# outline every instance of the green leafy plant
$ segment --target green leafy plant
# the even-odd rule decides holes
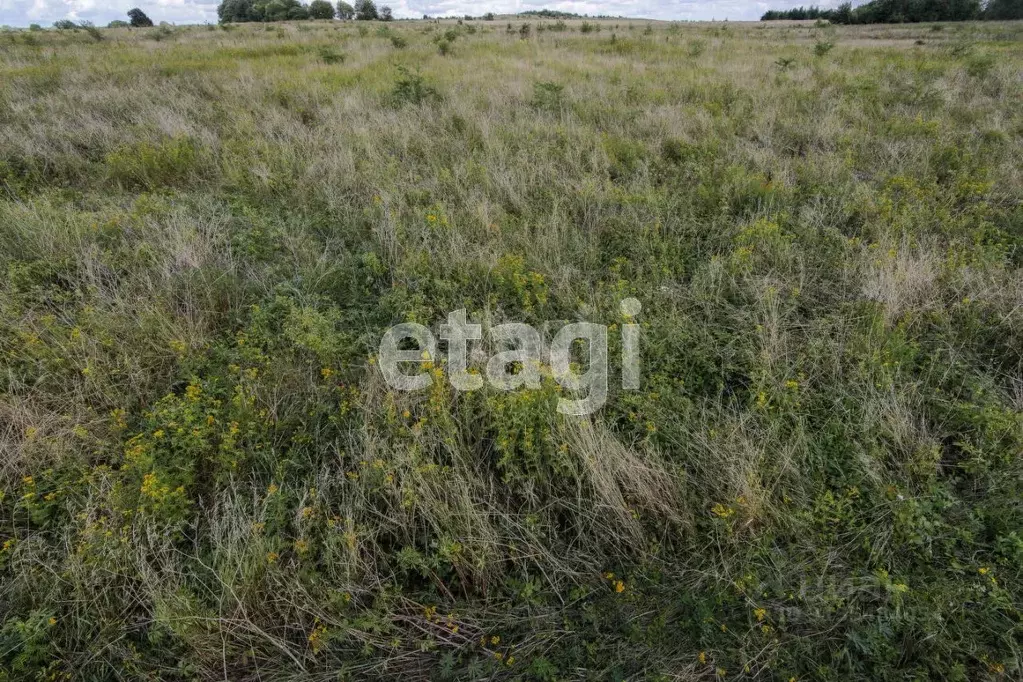
[[[561,111],[564,106],[564,98],[563,96],[564,86],[560,84],[552,82],[539,82],[534,84],[533,92],[532,105],[537,108],[549,111]]]
[[[822,40],[818,40],[815,44],[813,50],[816,57],[823,57],[830,53],[834,46],[833,42]]]
[[[440,99],[439,94],[435,88],[429,84],[420,73],[411,71],[401,65],[398,69],[398,75],[391,93],[392,102],[399,106],[407,104],[419,105]]]

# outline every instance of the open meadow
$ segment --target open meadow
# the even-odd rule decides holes
[[[300,23],[0,32],[0,680],[1010,680],[1023,674],[1023,22],[834,27],[786,21],[763,24],[497,20]],[[518,321],[548,330],[579,320],[608,325],[610,381],[605,405],[582,418],[556,411],[564,390],[545,364],[536,387],[454,391],[443,357],[423,358],[432,386],[414,393],[390,389],[378,371],[381,334],[399,321],[436,327],[459,308],[485,328]],[[623,324],[641,325],[641,388],[622,389]],[[619,307],[629,297],[643,304],[634,316]]]

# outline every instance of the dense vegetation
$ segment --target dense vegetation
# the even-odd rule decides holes
[[[0,681],[70,679],[979,680],[1020,678],[1023,583],[1023,153],[1022,26],[990,22],[931,27],[687,26],[620,21],[583,33],[577,21],[559,25],[310,23],[153,28],[0,33]],[[556,413],[560,387],[548,378],[535,390],[453,392],[440,358],[422,362],[437,381],[420,394],[388,390],[375,364],[382,330],[401,320],[435,325],[459,307],[480,323],[586,320],[611,325],[612,388],[605,409],[586,419]],[[642,324],[642,389],[620,390],[620,323]],[[641,300],[639,315],[623,319],[621,299]]]
[[[152,27],[154,22],[139,8],[133,8],[127,12],[130,26],[138,28]]]
[[[833,9],[823,9],[816,6],[794,8],[787,10],[770,10],[762,16],[762,21],[779,20],[823,20],[841,24],[909,23],[946,21],[964,21],[978,19],[1000,20],[1023,19],[1023,0],[990,0],[983,6],[980,0],[873,0],[854,8],[848,1]]]
[[[223,23],[258,22],[269,22],[312,19],[332,19],[336,17],[345,20],[355,19],[365,21],[390,21],[394,18],[391,8],[383,5],[378,9],[373,0],[358,0],[353,6],[343,1],[339,2],[336,10],[328,0],[313,0],[307,5],[301,3],[297,0],[223,0],[217,9],[219,21]]]

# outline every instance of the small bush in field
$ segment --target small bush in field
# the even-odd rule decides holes
[[[412,72],[403,66],[398,68],[398,74],[391,96],[392,102],[397,105],[411,104],[416,105],[439,99],[439,94],[433,86],[428,85],[421,74]]]
[[[451,44],[448,40],[442,39],[437,42],[438,52],[440,55],[445,56],[449,55],[452,51]]]
[[[981,53],[970,57],[966,62],[966,72],[972,77],[978,79],[984,79],[992,72],[996,65],[997,61],[993,54],[985,53]]]
[[[162,24],[151,32],[150,36],[153,40],[160,41],[166,40],[175,36],[175,32],[168,26]]]
[[[600,26],[596,23],[592,23],[584,21],[580,27],[580,32],[586,34],[600,31]]]
[[[786,71],[793,66],[795,62],[795,58],[786,57],[782,57],[776,60],[775,64],[779,70],[783,72]]]
[[[327,64],[343,64],[347,56],[345,54],[329,47],[321,47],[319,50],[319,56],[322,61]]]
[[[390,39],[392,46],[396,49],[403,49],[408,46],[408,41],[403,37],[399,35],[392,35]]]
[[[834,43],[827,41],[817,41],[814,46],[813,50],[815,55],[818,57],[825,57],[834,47]]]
[[[563,94],[564,86],[553,82],[539,82],[534,84],[534,92],[532,100],[533,107],[549,111],[560,111],[563,106]]]

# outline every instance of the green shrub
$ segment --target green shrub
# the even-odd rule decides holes
[[[783,72],[788,70],[795,64],[796,60],[790,57],[780,57],[775,63],[778,69]]]
[[[834,43],[828,41],[818,40],[815,44],[813,49],[814,53],[817,57],[825,57],[834,47]]]
[[[536,108],[554,112],[558,112],[562,110],[564,106],[563,94],[564,86],[553,82],[539,82],[534,84],[533,92],[532,105]]]
[[[148,33],[149,37],[158,42],[166,40],[175,37],[175,31],[168,26],[163,24],[162,24],[150,32]]]
[[[969,56],[965,64],[966,71],[972,78],[981,79],[987,78],[992,72],[997,64],[996,58],[991,53],[983,53]]]
[[[409,104],[418,105],[439,99],[439,94],[433,86],[429,85],[421,74],[412,72],[401,65],[398,69],[398,75],[391,93],[391,101],[398,106]]]
[[[343,64],[346,58],[345,54],[329,47],[321,47],[318,51],[319,56],[322,61],[327,64]]]

